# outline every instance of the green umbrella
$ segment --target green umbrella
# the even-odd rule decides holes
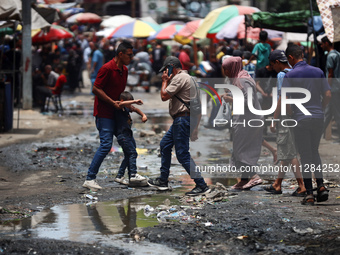
[[[9,35],[13,34],[13,29],[9,27],[3,27],[5,28],[0,28],[0,35],[4,35],[8,34]]]

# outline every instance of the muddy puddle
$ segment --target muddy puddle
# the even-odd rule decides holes
[[[147,207],[156,208],[161,208],[165,206],[172,208],[180,206],[179,197],[192,188],[192,183],[186,179],[181,179],[171,192],[163,192],[152,195],[143,196],[120,200],[102,202],[97,200],[96,193],[92,194],[93,199],[86,198],[83,194],[77,204],[56,205],[51,208],[41,210],[31,217],[18,221],[12,221],[4,223],[0,226],[0,236],[5,237],[35,239],[52,239],[104,245],[116,247],[135,254],[162,254],[166,248],[166,254],[182,254],[183,250],[170,248],[161,244],[151,243],[145,240],[137,242],[130,237],[129,233],[136,228],[141,228],[152,227],[159,224],[162,220],[157,218],[157,214],[148,214]],[[226,185],[233,185],[237,180],[218,179],[214,179],[213,182],[222,182]]]
[[[148,227],[157,225],[159,223],[156,216],[147,217],[144,213],[144,208],[146,205],[155,206],[162,204],[167,198],[174,205],[178,204],[178,200],[174,198],[177,192],[173,192],[171,195],[164,193],[151,196],[138,197],[116,201],[98,202],[95,200],[82,199],[79,204],[59,205],[41,211],[29,218],[20,221],[8,223],[0,226],[0,232],[2,236],[11,236],[22,237],[34,239],[40,238],[44,238],[106,245],[117,247],[137,254],[160,254],[164,250],[165,246],[144,241],[139,243],[133,242],[129,235],[132,230],[137,227]],[[168,254],[181,254],[177,250],[166,247]],[[181,188],[177,188],[178,192],[180,192]]]

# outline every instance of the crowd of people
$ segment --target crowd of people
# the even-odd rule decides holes
[[[189,140],[197,140],[197,130],[190,128],[190,111],[186,106],[190,101],[189,89],[191,85],[190,74],[206,78],[228,78],[230,83],[239,88],[247,99],[251,95],[254,108],[265,110],[271,108],[273,101],[273,89],[277,91],[277,105],[273,117],[282,121],[292,117],[297,123],[296,127],[288,128],[280,124],[272,123],[270,130],[277,133],[277,150],[269,145],[262,137],[267,131],[266,127],[244,127],[238,124],[232,128],[233,138],[233,148],[232,163],[239,169],[243,166],[253,166],[257,164],[262,146],[266,146],[283,166],[292,165],[301,171],[294,171],[299,187],[292,195],[304,197],[303,204],[314,205],[314,200],[311,173],[305,170],[312,165],[317,167],[322,164],[318,151],[320,139],[333,117],[339,129],[340,121],[340,54],[326,36],[320,44],[324,52],[325,60],[322,69],[307,64],[311,59],[301,45],[289,44],[286,51],[274,50],[275,46],[268,43],[268,34],[262,30],[259,35],[260,41],[256,44],[239,45],[238,41],[223,41],[214,45],[214,49],[197,45],[197,65],[193,60],[193,48],[189,45],[171,47],[165,46],[161,42],[133,41],[120,41],[98,40],[85,33],[78,33],[75,38],[60,41],[55,44],[34,47],[32,60],[33,74],[33,96],[35,105],[44,110],[45,98],[60,94],[66,87],[72,94],[84,86],[91,86],[91,92],[94,97],[94,114],[100,138],[100,145],[89,168],[84,187],[96,189],[102,188],[95,180],[99,167],[112,146],[113,136],[117,137],[125,156],[115,180],[121,184],[146,182],[146,178],[137,174],[136,165],[137,152],[131,129],[132,121],[129,113],[135,112],[141,115],[143,122],[147,121],[146,115],[132,104],[142,104],[142,100],[134,100],[133,95],[125,91],[128,84],[129,66],[132,61],[148,65],[153,73],[150,77],[150,83],[157,86],[163,101],[170,101],[169,112],[174,121],[172,126],[161,141],[161,159],[160,177],[148,180],[148,184],[162,190],[167,190],[172,148],[175,147],[178,160],[191,176],[195,164],[189,153]],[[288,116],[281,115],[281,88],[303,88],[311,92],[311,99],[304,105],[311,115],[305,115],[298,106],[288,109]],[[262,183],[260,176],[250,173],[242,173],[240,180],[231,188],[243,190]],[[328,191],[323,182],[322,172],[315,172],[317,187],[316,201],[321,202],[328,200]],[[13,54],[20,55],[20,39],[17,45],[12,45],[10,41],[7,48],[3,47],[3,68],[10,64]],[[204,194],[211,191],[202,177],[196,175],[194,179],[196,186],[188,195]],[[275,194],[282,194],[281,185],[285,173],[281,171],[274,183],[263,188],[268,192]],[[233,115],[233,120],[240,122],[253,118],[253,113],[246,107],[244,115]],[[229,92],[222,96],[226,102],[234,102]],[[129,181],[124,179],[125,168],[128,168]],[[212,110],[210,121],[214,118],[217,110]],[[89,78],[91,84],[87,84],[85,78]],[[292,94],[290,98],[299,98]],[[252,95],[247,94],[250,88]]]

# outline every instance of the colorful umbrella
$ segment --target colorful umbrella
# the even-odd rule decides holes
[[[74,15],[73,15],[66,19],[66,22],[69,23],[91,23],[91,24],[95,23],[99,23],[102,21],[101,17],[96,14],[92,13],[79,13]]]
[[[126,15],[118,15],[111,17],[101,22],[100,26],[106,28],[116,28],[120,26],[121,25],[131,22],[135,21],[136,19]]]
[[[49,30],[48,32],[42,30],[36,34],[32,37],[32,43],[35,44],[41,44],[50,42],[54,41],[58,41],[62,39],[70,38],[74,37],[74,34],[65,28],[60,26],[54,25],[52,25]]]
[[[236,38],[241,39],[245,38],[245,20],[244,15],[239,15],[229,20],[223,27],[216,35],[216,38],[221,40],[225,38],[230,38],[228,39]],[[247,38],[258,40],[259,36],[260,28],[256,28],[248,27],[247,30]]]
[[[190,44],[193,39],[192,35],[198,28],[203,21],[203,19],[199,19],[197,20],[191,21],[186,23],[186,25],[174,36],[174,40],[182,44]]]
[[[185,25],[185,23],[181,21],[170,21],[166,22],[159,25],[163,28],[165,28],[171,25]]]
[[[230,39],[236,38],[240,39],[244,39],[245,37],[245,20],[244,15],[240,15],[235,17],[228,21],[220,31],[216,34],[216,38],[222,40],[225,38]],[[261,30],[260,28],[247,27],[247,38],[257,40],[259,40],[259,34]],[[284,33],[276,30],[267,29],[263,29],[268,32],[268,38],[272,40],[275,39],[282,39],[283,34]]]
[[[72,15],[80,13],[83,13],[84,12],[84,8],[67,8],[69,9],[64,9],[66,10],[62,11],[63,14],[68,15]]]
[[[258,8],[245,6],[233,5],[229,5],[216,9],[210,12],[206,17],[203,22],[195,32],[192,37],[199,38],[204,38],[206,37],[211,38],[215,38],[216,33],[218,33],[229,20],[239,15],[249,14],[260,11]]]
[[[179,31],[181,30],[184,25],[177,25],[173,24],[160,30],[155,34],[150,36],[146,39],[150,40],[148,41],[156,39],[161,40],[169,40],[173,39],[174,35]]]
[[[160,30],[161,28],[159,25],[143,21],[137,20],[126,24],[124,24],[115,29],[108,37],[108,39],[115,38],[133,38],[131,37],[138,38],[146,38]]]
[[[200,19],[192,21],[186,23],[186,25],[176,34],[177,36],[190,37],[198,28],[203,22],[203,19]]]

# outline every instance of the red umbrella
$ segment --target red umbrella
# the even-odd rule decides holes
[[[102,18],[96,14],[92,13],[80,13],[73,15],[66,19],[66,22],[69,23],[100,23],[102,20]]]
[[[41,44],[50,42],[54,41],[58,41],[62,39],[70,38],[74,37],[74,34],[65,28],[60,26],[54,25],[52,25],[49,30],[49,31],[42,30],[36,34],[32,37],[32,43],[35,44]]]

